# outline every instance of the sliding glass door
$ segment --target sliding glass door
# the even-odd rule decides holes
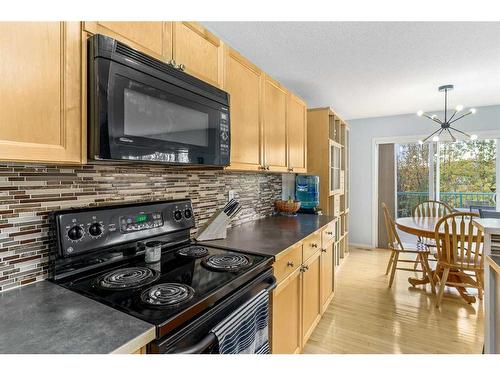
[[[395,148],[396,168],[396,197],[397,217],[406,217],[412,215],[412,209],[420,202],[430,199],[444,201],[457,210],[477,212],[478,208],[495,209],[496,205],[496,184],[497,140],[461,141],[453,143],[433,143],[420,145],[413,143],[397,144]]]

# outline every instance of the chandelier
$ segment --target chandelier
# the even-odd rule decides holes
[[[454,86],[452,85],[445,85],[438,88],[440,92],[444,92],[444,120],[439,119],[436,113],[430,116],[421,110],[417,111],[417,116],[421,117],[425,117],[437,123],[440,127],[434,132],[422,140],[417,141],[421,145],[432,138],[432,141],[437,142],[441,139],[441,135],[445,136],[449,135],[452,142],[456,142],[458,137],[462,137],[464,136],[468,139],[473,140],[477,140],[477,135],[474,134],[470,135],[452,126],[457,121],[469,115],[477,113],[475,108],[471,108],[466,112],[460,115],[460,114],[465,108],[461,105],[456,106],[453,114],[448,118],[448,102],[447,104],[448,91],[453,90]],[[457,138],[452,132],[458,133]]]

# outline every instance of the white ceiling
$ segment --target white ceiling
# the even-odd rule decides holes
[[[483,23],[477,22],[202,22],[206,27],[267,72],[306,100],[309,107],[330,106],[346,119],[373,117],[411,113],[421,109],[430,111],[442,108],[443,94],[437,91],[437,87],[444,84],[455,84],[455,90],[450,93],[450,105],[474,106],[500,104],[500,22]]]

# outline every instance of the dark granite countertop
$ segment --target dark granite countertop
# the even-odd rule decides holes
[[[336,218],[332,216],[304,214],[300,214],[294,217],[278,216],[272,216],[250,222],[228,229],[226,239],[220,240],[207,241],[201,242],[207,245],[237,250],[252,253],[275,256],[292,245],[298,242]]]
[[[153,340],[155,335],[155,327],[150,324],[73,292],[48,281],[43,281],[27,286],[0,293],[0,353],[131,353]]]

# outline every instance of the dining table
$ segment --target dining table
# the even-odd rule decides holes
[[[435,228],[437,223],[442,217],[403,217],[395,220],[396,227],[402,231],[422,238],[435,239]],[[474,303],[476,300],[475,296],[469,294],[465,287],[455,286],[462,298],[468,303]],[[458,282],[471,281],[470,276],[465,273],[461,273],[449,276],[448,280],[452,282]],[[431,283],[429,278],[426,274],[422,279],[409,277],[408,280],[412,286],[421,285]],[[444,237],[444,226],[439,227],[439,235]],[[460,225],[457,225],[457,231],[460,236],[461,233]],[[469,227],[466,223],[465,229],[467,232]],[[474,225],[473,229],[474,233],[477,229]],[[433,270],[433,273],[432,277],[436,277]],[[437,257],[437,252],[434,253]]]

